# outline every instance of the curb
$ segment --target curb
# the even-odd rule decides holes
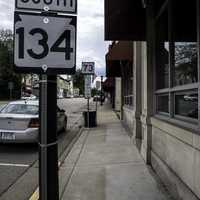
[[[82,133],[84,129],[83,126],[79,131],[75,138],[73,138],[73,139],[63,152],[60,153],[60,158],[59,158],[60,160],[58,164],[60,168],[61,165],[62,166],[63,163],[66,158],[69,154],[71,150],[74,145],[78,140]],[[39,200],[39,188],[38,186],[33,194],[32,194],[28,200]]]

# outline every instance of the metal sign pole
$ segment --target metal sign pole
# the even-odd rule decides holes
[[[96,100],[96,113],[97,111],[98,100]]]
[[[40,82],[40,109],[39,116],[40,114],[39,147],[39,190],[40,200],[59,200],[58,167],[58,155],[57,132],[57,75],[46,76],[48,75],[41,75]]]
[[[87,117],[88,121],[87,119],[88,123],[88,129],[90,127],[90,123],[89,110],[90,109],[89,106],[89,96],[87,100],[88,104],[87,102],[88,106],[88,110]]]
[[[10,95],[10,100],[12,100],[12,88],[10,88],[10,92],[9,97]]]

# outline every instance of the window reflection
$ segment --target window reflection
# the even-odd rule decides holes
[[[198,119],[198,95],[197,91],[192,92],[183,94],[175,94],[175,114],[177,115],[181,115],[187,117]]]
[[[157,64],[157,89],[169,88],[169,58],[169,43],[167,42],[162,42],[164,43],[160,43],[158,51]]]
[[[175,45],[175,74],[174,81],[175,85],[182,85],[192,83],[194,83],[198,81],[197,64],[197,47],[195,42],[176,42]]]
[[[162,112],[169,113],[169,95],[167,94],[163,94],[165,95],[161,95],[157,96],[157,110],[158,112]]]

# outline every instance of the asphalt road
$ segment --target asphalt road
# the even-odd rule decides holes
[[[27,170],[28,169],[33,165],[35,164],[38,158],[38,148],[36,144],[35,145],[25,144],[0,144],[0,199],[3,199],[2,195],[12,187],[22,175],[24,175]],[[83,98],[74,98],[72,99],[60,99],[58,100],[58,104],[61,109],[65,109],[68,117],[68,129],[71,129],[72,127],[76,122],[79,116],[79,119],[82,111],[83,111],[87,101]],[[65,144],[63,144],[62,138],[66,138],[67,132],[64,132],[59,135],[59,154],[62,151],[60,146],[62,146],[68,143],[65,140]],[[68,140],[73,139],[69,136]]]

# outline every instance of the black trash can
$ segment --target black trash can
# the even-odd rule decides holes
[[[89,127],[88,124],[88,111],[84,111],[83,113],[84,119],[85,127],[89,128],[94,127],[98,126],[97,125],[96,111],[89,111]]]

